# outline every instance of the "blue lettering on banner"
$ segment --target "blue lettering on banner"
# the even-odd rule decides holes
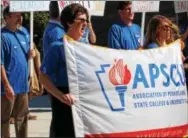
[[[147,81],[143,70],[141,65],[139,63],[136,68],[134,80],[133,85],[133,89],[136,89],[138,84],[138,83],[142,82],[145,88],[149,88],[148,82]]]
[[[157,66],[157,65],[152,63],[148,65],[149,71],[150,81],[147,80],[142,67],[141,64],[137,64],[135,73],[135,77],[134,77],[132,89],[137,89],[138,84],[141,83],[144,87],[145,88],[155,88],[155,86],[156,82],[160,75],[162,75],[167,79],[162,82],[164,87],[169,87],[171,83],[177,87],[181,86],[185,86],[185,80],[184,71],[182,69],[182,65],[171,64],[169,69],[168,67],[167,69],[167,65],[163,64],[159,65],[161,66]],[[149,85],[148,81],[149,82],[151,83]],[[181,67],[181,71],[180,69]]]
[[[155,86],[155,78],[156,80],[159,76],[159,71],[158,67],[154,64],[149,64],[149,71],[150,77],[151,87],[154,88]]]
[[[163,86],[168,87],[170,84],[170,78],[168,74],[165,69],[167,69],[167,66],[165,64],[161,64],[160,69],[162,74],[166,77],[166,82],[164,79],[163,84]]]
[[[129,87],[133,89],[137,89],[140,85],[147,89],[151,88],[154,89],[158,86],[155,85],[160,83],[165,88],[167,88],[173,86],[178,87],[185,86],[185,75],[184,71],[183,66],[182,64],[169,64],[171,65],[162,64],[156,65],[158,64],[152,63],[148,64],[148,71],[149,77],[146,77],[146,72],[141,64],[136,64],[136,66],[135,70],[130,71],[128,65],[123,65],[123,60],[122,59],[118,60],[115,60],[116,64],[116,65],[111,66],[111,64],[106,64],[100,65],[101,68],[97,71],[95,73],[99,82],[103,95],[109,106],[112,112],[113,111],[125,111],[126,105],[125,101],[128,86]],[[150,92],[141,92],[137,91],[137,92],[133,94],[132,98],[134,102],[133,103],[134,108],[150,108],[164,106],[180,104],[185,104],[187,99],[187,94],[186,90],[182,90],[182,91]],[[112,84],[114,88],[114,94],[118,94],[120,102],[120,107],[114,108],[110,99],[111,96],[109,96],[108,92],[105,88],[104,82],[102,82],[102,75],[103,73],[103,76],[108,75],[109,80]],[[132,86],[127,84],[129,83],[132,78]],[[159,81],[158,79],[160,78],[163,77],[164,79]],[[168,98],[168,97],[172,97],[173,98]],[[120,76],[115,76],[118,75]],[[169,100],[164,100],[167,99]]]
[[[166,92],[156,92],[140,93],[134,93],[133,96],[134,104],[133,102],[134,108],[141,108],[156,107],[167,106],[171,105],[186,104],[187,100],[186,96],[186,92],[184,91],[170,91]],[[161,100],[162,98],[166,98],[164,97],[168,97],[168,100]],[[172,97],[173,98],[169,98],[170,97]],[[138,100],[140,101],[135,101]],[[157,98],[159,99],[156,99]],[[151,100],[148,100],[149,99]],[[147,101],[144,101],[145,100]]]

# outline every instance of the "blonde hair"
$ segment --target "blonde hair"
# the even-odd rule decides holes
[[[147,27],[146,34],[146,41],[144,47],[144,49],[148,49],[148,45],[153,42],[153,43],[157,43],[158,34],[157,31],[158,28],[162,22],[167,22],[170,28],[171,28],[170,39],[166,41],[168,42],[166,43],[170,43],[173,42],[176,38],[174,37],[179,37],[179,32],[180,32],[178,27],[176,26],[178,25],[173,24],[167,17],[160,15],[155,15],[157,16],[153,16],[150,20]]]

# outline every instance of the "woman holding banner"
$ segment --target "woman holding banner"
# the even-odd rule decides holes
[[[63,35],[60,41],[53,42],[51,45],[52,45],[46,55],[44,59],[41,67],[40,80],[43,85],[48,91],[48,92],[52,94],[52,125],[54,132],[51,133],[53,133],[53,137],[74,137],[74,133],[73,120],[72,115],[71,106],[74,102],[74,97],[69,93],[68,84],[66,65],[64,50]],[[65,31],[68,36],[77,41],[81,41],[83,34],[88,22],[88,17],[89,17],[87,9],[82,6],[79,4],[74,3],[72,4],[67,6],[62,10],[60,19]]]
[[[147,49],[161,47],[165,46],[170,43],[181,37],[180,36],[179,33],[180,33],[179,28],[174,24],[167,18],[165,16],[159,15],[155,15],[157,16],[152,17],[149,22],[148,25],[146,33],[145,41],[146,40],[144,47],[144,49]],[[184,44],[182,41],[182,49],[184,48]]]

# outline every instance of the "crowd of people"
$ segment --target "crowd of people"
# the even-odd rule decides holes
[[[1,107],[1,137],[6,138],[10,137],[10,119],[13,115],[15,121],[16,137],[24,138],[28,136],[27,130],[28,124],[28,117],[29,113],[28,106],[28,92],[30,92],[28,80],[30,79],[28,64],[29,60],[34,59],[36,66],[36,73],[42,85],[39,91],[43,90],[42,86],[49,95],[52,109],[52,117],[50,129],[50,137],[75,137],[73,123],[73,119],[71,109],[71,105],[74,104],[74,97],[69,93],[67,72],[65,58],[63,37],[65,34],[77,41],[88,44],[96,44],[96,36],[91,23],[89,14],[87,9],[79,4],[75,3],[66,6],[60,13],[57,1],[51,1],[49,8],[50,19],[43,34],[43,53],[44,57],[40,66],[40,56],[38,52],[30,47],[30,38],[29,34],[22,25],[22,15],[18,12],[10,12],[8,7],[5,8],[3,14],[6,24],[6,26],[1,29],[1,98],[2,102]],[[180,38],[182,41],[182,60],[184,61],[188,55],[187,49],[188,33],[188,24],[180,31],[176,25],[166,17],[161,15],[153,16],[148,23],[143,47],[140,43],[141,39],[141,30],[139,25],[133,23],[134,18],[134,14],[132,10],[132,3],[129,1],[120,1],[117,8],[121,21],[111,26],[108,33],[108,48],[131,50],[148,49],[162,47],[166,46],[170,43]]]

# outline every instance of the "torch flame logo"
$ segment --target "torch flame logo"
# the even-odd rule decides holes
[[[112,84],[115,85],[126,85],[130,82],[131,78],[131,74],[129,69],[128,68],[126,64],[124,67],[123,63],[123,59],[119,59],[115,65],[113,66],[109,72],[109,78]]]

